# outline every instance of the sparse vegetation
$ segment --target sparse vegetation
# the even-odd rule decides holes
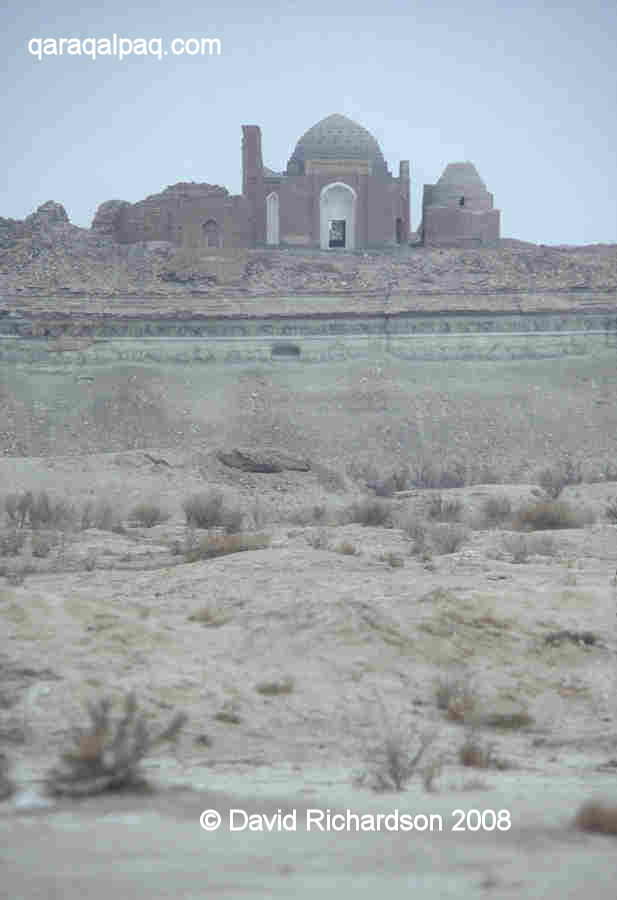
[[[426,515],[430,521],[445,523],[458,523],[462,520],[463,514],[463,503],[458,499],[444,499],[440,493],[431,498],[431,499],[426,511]]]
[[[215,607],[205,606],[188,616],[188,621],[200,623],[205,626],[214,627],[219,627],[230,622],[232,617],[230,610],[222,610]]]
[[[417,487],[425,489],[446,489],[464,487],[467,479],[467,467],[465,463],[459,460],[450,461],[441,466],[436,464],[431,460],[424,460],[417,465],[411,476],[411,480]]]
[[[218,527],[224,528],[228,534],[234,534],[240,531],[244,517],[242,512],[226,505],[223,493],[218,490],[212,490],[193,495],[185,499],[182,506],[186,519],[187,525],[194,528],[207,529]]]
[[[82,530],[87,530],[91,528],[108,531],[114,530],[116,524],[114,513],[114,509],[111,503],[105,500],[93,500],[89,499],[83,506],[81,510],[81,519],[80,524]]]
[[[391,551],[380,553],[377,558],[379,562],[383,562],[387,564],[392,568],[397,568],[404,567],[404,561],[402,557],[398,555]]]
[[[279,681],[264,681],[257,684],[255,690],[260,694],[264,696],[278,696],[293,693],[295,686],[295,680],[289,676]]]
[[[450,674],[440,678],[436,684],[435,695],[437,707],[445,713],[448,719],[458,722],[469,722],[475,716],[477,709],[477,699],[468,675]]]
[[[18,556],[23,548],[26,541],[26,535],[14,528],[0,537],[0,556]]]
[[[347,518],[349,522],[361,524],[366,526],[381,527],[385,527],[391,523],[392,509],[389,503],[379,499],[378,498],[367,498],[353,503],[347,510]]]
[[[51,551],[53,544],[51,539],[40,534],[34,533],[31,540],[31,548],[33,557],[44,558],[48,556]]]
[[[605,514],[608,521],[612,524],[617,525],[617,497],[610,499],[605,509]]]
[[[330,546],[329,536],[327,530],[322,528],[311,532],[305,535],[305,538],[310,547],[315,550],[328,550]]]
[[[508,497],[504,495],[500,496],[495,495],[487,498],[482,505],[481,510],[481,521],[489,528],[501,526],[511,518],[512,512],[512,504]]]
[[[130,518],[145,528],[151,528],[165,521],[169,518],[169,513],[165,510],[156,502],[142,502],[134,507],[130,514]]]
[[[431,544],[436,552],[443,555],[457,552],[460,548],[467,540],[469,536],[469,532],[465,527],[451,523],[443,523],[433,527],[430,532],[431,536]]]
[[[508,768],[508,764],[497,756],[495,752],[495,744],[482,742],[473,728],[470,728],[466,737],[458,752],[458,757],[460,762],[463,766],[484,769],[494,769],[503,770]]]
[[[565,487],[570,485],[579,484],[583,481],[582,466],[580,462],[575,462],[569,457],[556,466],[543,469],[538,476],[538,483],[549,497],[555,501],[560,495]]]
[[[123,714],[116,723],[112,720],[111,713],[112,702],[108,697],[87,706],[91,721],[88,728],[76,730],[73,736],[73,745],[61,755],[60,763],[47,774],[46,785],[51,794],[75,797],[91,796],[108,790],[131,789],[142,789],[148,785],[138,769],[144,757],[157,745],[163,742],[175,740],[187,719],[185,713],[176,713],[168,726],[157,734],[150,733],[146,724],[146,716],[138,713],[136,695],[132,692],[125,697]]]
[[[377,792],[402,792],[416,772],[423,757],[436,738],[436,731],[428,732],[418,737],[413,727],[406,729],[400,726],[396,730],[388,726],[386,736],[371,751],[370,770],[367,774],[370,787]],[[430,790],[432,779],[439,773],[436,766],[429,770],[425,768],[422,774],[426,789]]]
[[[10,778],[8,758],[2,753],[0,753],[0,801],[7,799],[14,793],[14,786]]]
[[[239,552],[263,549],[269,547],[271,540],[270,535],[259,534],[238,534],[207,536],[201,539],[195,548],[185,552],[185,562],[190,563]]]
[[[348,541],[344,541],[336,546],[335,551],[343,555],[359,555],[360,553],[359,549],[352,543]]]
[[[570,529],[581,528],[594,522],[594,516],[590,509],[576,508],[564,501],[550,501],[546,502],[529,503],[523,506],[517,511],[512,527],[516,530],[524,531]]]

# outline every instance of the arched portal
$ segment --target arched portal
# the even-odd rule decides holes
[[[206,247],[220,247],[220,230],[216,221],[212,219],[208,219],[202,226],[202,235]]]
[[[349,185],[339,182],[324,186],[320,194],[320,249],[355,249],[355,244],[357,194]]]
[[[279,238],[279,198],[277,193],[273,192],[266,197],[266,210],[267,242],[268,245],[278,245],[280,241]]]

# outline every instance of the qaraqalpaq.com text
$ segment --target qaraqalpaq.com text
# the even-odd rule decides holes
[[[120,37],[114,33],[111,38],[55,38],[32,37],[28,42],[28,51],[40,61],[47,57],[70,56],[86,56],[93,60],[102,57],[116,57],[120,60],[131,56],[142,57],[154,57],[161,60],[170,53],[174,56],[221,56],[221,43],[219,39],[203,37],[175,38],[169,42],[169,49],[165,49],[163,38],[132,38]]]

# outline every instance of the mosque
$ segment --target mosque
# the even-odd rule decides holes
[[[500,211],[493,208],[493,199],[471,161],[450,163],[434,185],[424,185],[421,222],[416,233],[412,233],[410,210],[410,168],[407,159],[400,162],[397,176],[391,173],[376,138],[362,126],[340,114],[332,114],[315,124],[298,140],[284,172],[275,172],[263,164],[261,129],[255,125],[242,126],[242,195],[231,195],[225,188],[205,183],[181,182],[134,204],[113,200],[99,206],[92,228],[105,230],[121,242],[168,241],[179,246],[209,250],[255,247],[320,249],[332,252],[385,249],[420,241],[427,246],[494,246],[500,237]]]

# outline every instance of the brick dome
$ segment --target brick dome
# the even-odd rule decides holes
[[[332,114],[311,127],[298,141],[293,154],[288,163],[288,172],[298,171],[299,174],[304,174],[304,161],[313,159],[338,160],[353,160],[370,161],[373,165],[373,173],[387,173],[386,164],[377,140],[361,125],[340,114]]]

